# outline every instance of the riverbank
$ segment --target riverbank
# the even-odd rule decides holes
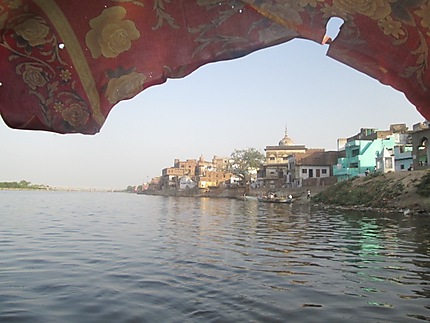
[[[406,214],[430,214],[430,171],[421,170],[419,171],[395,172],[386,174],[378,173],[363,177],[358,177],[329,186],[285,188],[276,190],[278,196],[287,196],[292,193],[294,204],[313,204],[323,208],[331,208],[383,212],[402,212]],[[205,191],[194,189],[179,191],[174,189],[159,191],[145,191],[141,194],[151,195],[193,197],[228,198],[242,199],[246,197],[256,197],[267,194],[268,188],[251,189],[245,194],[246,190],[243,186],[234,188],[218,188]],[[428,196],[419,195],[419,185],[423,186],[421,191]],[[308,188],[311,192],[311,199],[306,198]]]
[[[171,188],[160,190],[145,190],[137,193],[137,194],[148,195],[162,196],[169,197],[173,196],[178,197],[191,197],[202,198],[206,197],[213,198],[225,198],[242,199],[246,195],[246,191],[245,187],[238,187],[240,186],[228,188],[226,187],[219,187],[208,189],[198,189],[197,187],[190,189],[178,190],[175,188]]]
[[[396,172],[384,174],[374,174],[364,177],[357,177],[344,182],[339,183],[327,188],[312,198],[312,202],[323,207],[372,211],[391,212],[402,212],[406,214],[430,214],[430,172],[426,170],[418,171]]]

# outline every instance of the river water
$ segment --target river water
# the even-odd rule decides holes
[[[309,206],[262,204],[258,202],[222,199],[158,197],[119,193],[0,191],[0,322],[417,322],[430,321],[430,216],[408,216],[322,211]]]

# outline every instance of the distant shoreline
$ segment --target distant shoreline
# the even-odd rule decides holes
[[[48,188],[0,188],[0,191],[48,191],[55,192],[53,191],[62,192],[105,192],[110,193],[108,192],[121,193],[128,193],[124,190],[106,189],[95,189],[75,188],[64,188],[50,187]]]

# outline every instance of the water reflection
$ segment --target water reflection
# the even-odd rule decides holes
[[[232,260],[232,268],[262,273],[271,273],[283,278],[282,283],[271,287],[280,290],[291,290],[292,286],[311,288],[330,286],[339,286],[338,293],[353,297],[366,299],[365,304],[370,307],[397,309],[398,299],[423,299],[429,297],[428,284],[429,280],[428,241],[429,233],[428,224],[417,226],[418,218],[404,218],[399,215],[364,214],[355,212],[339,213],[326,213],[306,207],[296,208],[290,205],[277,205],[232,201],[214,205],[207,200],[192,204],[199,209],[197,223],[186,223],[182,222],[178,232],[194,238],[196,229],[199,236],[194,247],[218,250],[200,261],[227,266],[226,261]],[[316,308],[325,306],[317,303],[302,303],[303,307]],[[405,250],[405,245],[414,244],[414,253]],[[229,251],[229,259],[219,251],[224,249]],[[172,242],[173,246],[178,243],[176,235]],[[396,293],[389,292],[392,288]],[[426,281],[423,287],[421,281]],[[235,253],[239,257],[232,257]],[[192,253],[196,250],[187,250]]]
[[[47,316],[54,321],[112,322],[117,321],[162,322],[195,321],[251,321],[350,322],[430,320],[430,252],[429,247],[430,219],[426,217],[408,217],[355,212],[322,211],[308,206],[264,204],[248,201],[122,195],[86,194],[51,195],[47,193],[20,195],[0,192],[0,202],[7,206],[6,213],[1,214],[0,243],[0,321],[46,321]]]

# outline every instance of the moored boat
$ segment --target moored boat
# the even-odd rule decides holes
[[[292,199],[291,198],[283,197],[267,197],[263,196],[265,197],[258,197],[258,201],[260,202],[273,203],[292,203]]]
[[[256,196],[244,195],[243,198],[244,200],[249,201],[257,201],[258,199],[258,197]]]

